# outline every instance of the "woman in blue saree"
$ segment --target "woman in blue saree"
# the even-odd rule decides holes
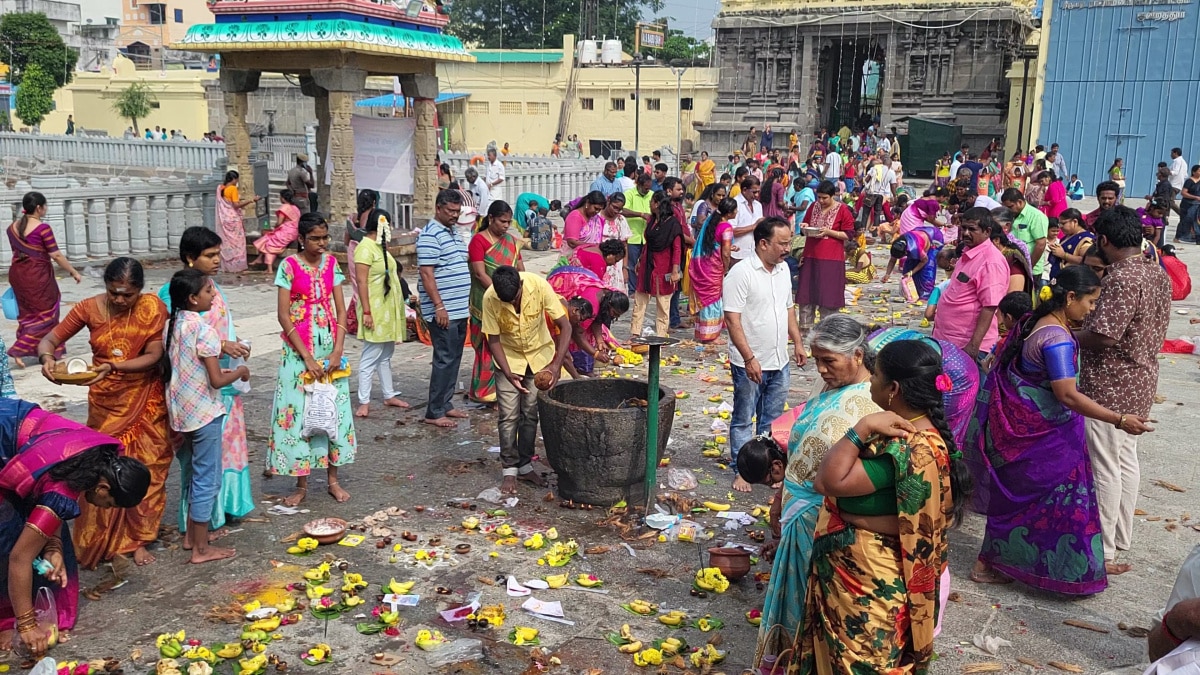
[[[970,426],[966,456],[979,493],[976,504],[988,518],[983,543],[970,579],[978,583],[1010,583],[1013,579],[1042,590],[1073,595],[1100,593],[1107,585],[1107,574],[1120,573],[1128,568],[1104,562],[1100,519],[1086,441],[1084,417],[1107,421],[1131,435],[1150,431],[1145,419],[1108,410],[1076,389],[1078,346],[1069,327],[1091,312],[1100,291],[1100,280],[1087,266],[1066,267],[1042,292],[1041,305],[1010,331],[981,390],[975,422]]]
[[[772,504],[771,525],[775,540],[764,547],[764,555],[774,555],[770,579],[764,599],[754,666],[761,667],[785,662],[797,636],[802,631],[814,529],[823,498],[813,489],[812,480],[825,454],[861,417],[880,410],[870,396],[866,330],[849,316],[834,314],[815,325],[811,337],[812,358],[825,385],[805,403],[791,430],[786,457],[775,441],[768,436],[755,437],[738,451],[738,472],[746,482],[772,485],[783,482]]]
[[[75,625],[79,589],[76,560],[67,521],[79,516],[79,497],[100,508],[129,508],[141,502],[149,486],[150,472],[140,461],[121,455],[123,448],[117,440],[18,399],[0,398],[0,557],[0,583],[6,591],[0,595],[0,649],[11,649],[16,634],[37,658],[48,648],[49,632],[36,621],[33,599],[40,588],[50,588],[55,600],[58,627],[66,631]]]

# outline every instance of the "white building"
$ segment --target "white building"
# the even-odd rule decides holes
[[[86,9],[77,2],[64,2],[56,0],[0,0],[0,15],[12,12],[45,14],[67,45],[78,50],[77,70],[99,71],[102,66],[110,65],[116,53],[115,39],[119,30],[120,0],[85,0]]]

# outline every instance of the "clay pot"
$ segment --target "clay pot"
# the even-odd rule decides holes
[[[709,565],[718,568],[727,579],[732,582],[741,579],[751,570],[750,555],[746,550],[738,548],[709,548]]]

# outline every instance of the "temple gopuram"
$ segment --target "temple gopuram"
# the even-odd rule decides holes
[[[335,223],[355,211],[354,140],[351,122],[355,101],[362,92],[368,76],[398,76],[404,97],[413,98],[417,129],[413,141],[416,156],[414,210],[418,218],[432,216],[436,188],[436,158],[435,101],[439,92],[435,63],[442,61],[475,61],[459,40],[443,31],[450,18],[434,0],[416,0],[389,2],[366,0],[207,0],[216,23],[194,25],[173,48],[220,55],[220,80],[228,122],[224,134],[230,167],[248,167],[250,140],[246,123],[247,93],[257,90],[262,72],[277,72],[295,78],[303,93],[314,98],[318,121],[317,144],[322,162],[315,173],[323,178],[327,162],[331,167],[331,185],[319,180],[320,202]],[[242,170],[241,180],[244,192],[253,193],[251,172]]]
[[[834,133],[844,125],[856,130],[874,124],[886,129],[912,115],[962,126],[963,138],[981,149],[991,137],[1003,138],[1009,105],[1009,82],[1006,75],[1035,25],[1033,3],[1026,0],[969,0],[896,2],[892,0],[867,0],[851,3],[840,0],[724,0],[713,24],[716,31],[715,58],[720,71],[717,100],[709,122],[700,127],[702,147],[718,154],[740,147],[751,125],[761,130],[770,123],[775,133],[796,131],[805,149],[819,128]]]

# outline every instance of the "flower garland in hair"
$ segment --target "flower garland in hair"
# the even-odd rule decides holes
[[[942,373],[935,378],[935,384],[938,391],[943,394],[948,393],[953,389],[953,382],[948,374]]]
[[[1041,288],[1038,294],[1038,299],[1042,302],[1047,302],[1051,300],[1053,296],[1053,286],[1057,284],[1057,279],[1051,279],[1049,283]]]

